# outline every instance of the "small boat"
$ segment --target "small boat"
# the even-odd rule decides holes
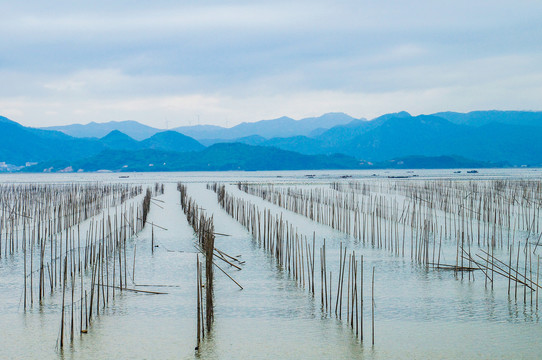
[[[476,170],[470,170],[466,172],[470,174],[478,173],[478,171]]]
[[[129,176],[128,176],[122,175],[124,176],[119,176],[119,178],[126,179],[124,178],[129,178]]]

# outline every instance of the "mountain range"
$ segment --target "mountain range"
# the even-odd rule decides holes
[[[0,117],[0,163],[22,165],[29,161],[40,163],[24,169],[28,171],[59,170],[65,169],[91,171],[100,170],[143,171],[171,170],[254,170],[319,169],[479,167],[498,166],[542,165],[542,145],[538,139],[542,134],[542,112],[522,111],[476,111],[468,113],[445,112],[426,115],[412,116],[405,112],[387,114],[371,120],[353,118],[343,113],[330,113],[319,117],[296,120],[287,117],[242,124],[229,128],[205,125],[178,128],[164,131],[131,121],[96,123],[41,129],[25,127],[5,117]]]
[[[176,127],[172,130],[205,142],[208,144],[233,140],[239,138],[257,135],[267,138],[278,137],[287,137],[297,135],[304,135],[308,136],[318,134],[334,126],[347,124],[355,119],[344,113],[329,113],[321,116],[297,120],[287,117],[283,117],[271,120],[263,120],[249,123],[245,122],[229,128],[211,125],[201,125]],[[77,124],[62,126],[45,127],[40,129],[59,131],[71,136],[80,138],[89,137],[101,138],[112,131],[117,130],[137,140],[143,140],[163,130],[141,124],[135,121],[110,121],[112,122],[100,123],[92,122],[85,125]]]
[[[61,171],[65,169],[91,171],[107,170],[118,171],[228,171],[236,170],[253,171],[261,170],[346,169],[353,169],[370,168],[365,164],[351,157],[340,155],[321,155],[311,156],[269,147],[252,146],[238,143],[219,143],[197,152],[176,152],[148,149],[131,151],[125,150],[106,150],[94,156],[74,161],[48,161],[26,168],[25,171]]]
[[[25,127],[0,115],[0,161],[11,164],[20,165],[30,162],[40,162],[54,160],[65,160],[72,161],[96,155],[106,150],[142,150],[147,149],[182,152],[202,150],[206,148],[194,139],[174,131],[166,131],[157,133],[142,141],[137,141],[115,129],[107,135],[100,139],[94,138],[76,138],[58,131],[37,129]]]

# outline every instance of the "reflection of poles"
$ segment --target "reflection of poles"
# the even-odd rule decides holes
[[[27,298],[27,268],[26,261],[27,263],[26,246],[26,242],[27,241],[23,242],[24,263],[24,309],[26,312],[27,302],[26,304]],[[0,243],[0,247],[1,249],[1,245]],[[0,236],[1,238],[1,233]]]
[[[361,255],[360,275],[360,300],[361,298],[360,305],[360,317],[361,321],[360,326],[360,335],[362,342],[363,340],[363,291],[363,255]]]
[[[206,281],[206,322],[207,330],[210,331],[212,326],[212,322],[214,315],[213,306],[213,278],[214,274],[213,269],[213,264],[214,242],[215,238],[213,234],[213,224],[212,219],[205,219],[203,215],[200,221],[205,224],[202,228],[209,230],[205,232],[203,239],[204,239],[203,245],[205,253],[206,259],[205,265]]]
[[[197,345],[196,349],[198,349],[200,343],[202,330],[201,332],[201,316],[200,318],[201,310],[201,284],[200,269],[199,254],[197,254]]]
[[[538,255],[537,258],[537,285],[539,282],[539,277],[540,261],[540,255]],[[537,291],[536,294],[536,309],[538,309],[538,295],[539,291]]]
[[[133,267],[132,280],[135,285],[135,275],[136,259],[136,255],[137,245],[134,245],[134,254]]]
[[[63,289],[62,306],[61,325],[60,342],[60,346],[61,350],[63,347],[64,333],[64,329],[65,309],[65,298],[67,271],[67,257],[66,255],[64,262],[64,268]]]
[[[214,231],[213,218],[206,216],[194,200],[187,195],[187,187],[179,182],[177,188],[180,193],[180,203],[186,216],[188,222],[191,226],[198,237],[198,246],[196,246],[205,256],[205,274],[206,280],[205,285],[206,289],[205,304],[205,312],[203,308],[203,295],[201,289],[198,290],[198,299],[199,303],[198,308],[199,313],[198,320],[203,323],[203,316],[205,313],[205,324],[200,326],[201,333],[203,336],[203,329],[207,326],[207,331],[211,330],[214,315],[213,296],[213,264],[213,258],[215,249],[214,246],[215,236]],[[202,265],[199,264],[199,256],[198,263],[200,287],[204,287],[201,279],[203,271]],[[221,254],[221,259],[232,265]],[[223,273],[223,270],[219,268]]]
[[[374,309],[375,305],[374,298],[374,287],[375,271],[375,267],[373,267],[372,282],[372,345],[374,345],[374,337],[375,333],[374,324]]]

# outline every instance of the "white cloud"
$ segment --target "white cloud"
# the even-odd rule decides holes
[[[475,2],[464,0],[449,2],[427,0],[409,1],[280,1],[190,2],[162,1],[150,2],[121,0],[84,3],[67,1],[51,3],[34,1],[5,3],[0,31],[0,113],[26,124],[50,125],[63,123],[133,119],[160,127],[166,120],[181,126],[200,117],[202,123],[230,124],[286,115],[296,117],[313,116],[329,111],[343,111],[355,116],[373,117],[387,112],[403,110],[420,113],[444,110],[471,110],[479,108],[540,109],[539,98],[542,69],[542,3],[531,1],[480,0]]]

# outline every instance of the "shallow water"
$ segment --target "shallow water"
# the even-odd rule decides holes
[[[74,343],[60,351],[57,347],[60,325],[60,293],[46,298],[42,306],[35,304],[25,312],[21,304],[23,271],[20,256],[0,257],[0,358],[111,358],[294,359],[359,359],[420,358],[434,359],[539,358],[542,354],[542,330],[536,305],[524,304],[521,291],[521,302],[508,298],[506,281],[496,281],[493,287],[485,285],[483,274],[476,274],[476,280],[456,278],[453,272],[429,270],[411,262],[409,257],[402,257],[360,243],[342,233],[239,191],[232,185],[228,190],[276,213],[281,213],[304,234],[310,237],[315,232],[317,249],[326,238],[328,268],[338,274],[340,243],[365,258],[364,328],[365,338],[363,342],[340,320],[323,314],[320,306],[318,282],[315,299],[277,266],[274,258],[261,249],[246,230],[219,207],[214,193],[204,187],[207,181],[234,182],[240,180],[310,184],[324,184],[344,176],[375,179],[414,174],[406,171],[309,171],[302,172],[150,173],[129,174],[129,179],[119,179],[117,174],[77,174],[1,175],[2,182],[55,182],[90,181],[147,183],[162,182],[166,184],[166,194],[157,197],[165,202],[151,206],[149,221],[167,229],[155,228],[154,235],[157,248],[151,253],[151,230],[149,226],[130,240],[127,258],[131,278],[134,245],[137,247],[134,283],[141,285],[169,285],[145,288],[169,293],[165,295],[148,295],[117,291],[115,299],[94,321],[87,334],[76,335]],[[216,238],[216,247],[232,255],[239,255],[246,262],[241,271],[223,266],[225,270],[243,286],[243,291],[219,271],[215,271],[215,315],[214,328],[196,353],[196,253],[193,233],[181,211],[176,184],[179,180],[188,183],[189,194],[214,218],[216,232],[231,235]],[[508,170],[482,170],[477,174],[455,174],[450,170],[414,171],[420,178],[461,178],[540,177],[537,169],[512,169]],[[375,346],[370,342],[370,271],[375,266]]]

